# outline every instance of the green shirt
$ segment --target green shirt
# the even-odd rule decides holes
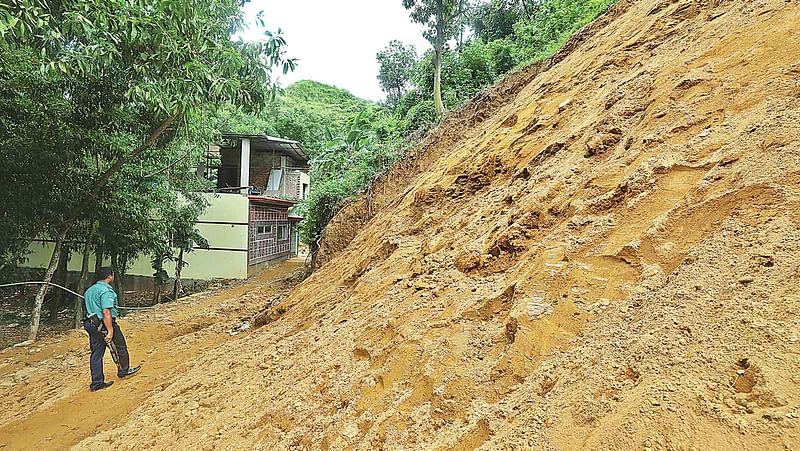
[[[118,318],[117,295],[109,284],[103,281],[99,281],[85,291],[85,306],[88,318],[95,315],[101,320],[103,316],[103,309],[109,308],[112,318]]]

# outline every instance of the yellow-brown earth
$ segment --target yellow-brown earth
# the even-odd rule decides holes
[[[206,349],[190,368],[167,379],[141,398],[141,405],[100,432],[86,433],[79,449],[476,449],[796,449],[800,447],[800,7],[796,0],[622,1],[575,37],[555,59],[513,75],[450,118],[364,198],[349,204],[328,227],[319,270],[274,307],[267,324],[219,347]],[[7,416],[23,424],[38,413],[31,410]]]

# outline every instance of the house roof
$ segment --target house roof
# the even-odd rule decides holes
[[[298,202],[293,200],[277,198],[273,197],[256,195],[247,196],[251,202],[264,204],[268,204],[289,207],[296,205]]]
[[[223,140],[236,140],[249,139],[251,142],[251,151],[262,152],[278,152],[283,153],[297,160],[308,162],[309,158],[299,142],[280,138],[272,137],[265,134],[248,134],[224,133],[222,136]]]

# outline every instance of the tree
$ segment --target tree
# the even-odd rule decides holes
[[[176,268],[175,273],[175,279],[172,296],[173,300],[177,300],[181,290],[181,274],[182,270],[187,264],[184,259],[185,254],[193,252],[195,246],[202,248],[208,248],[208,242],[201,235],[195,226],[195,222],[203,207],[195,203],[184,203],[177,208],[169,220],[172,232],[172,246],[178,249],[178,255],[175,261]]]
[[[481,90],[495,81],[498,75],[494,67],[493,55],[488,46],[480,40],[474,39],[467,42],[460,51],[452,50],[446,50],[441,57],[441,71],[442,77],[441,86],[443,101],[446,108],[456,107],[475,95]],[[432,63],[433,57],[433,52],[427,52],[423,57],[420,64],[416,67],[412,78],[416,87],[423,92],[430,92],[435,82],[435,74]]]
[[[43,72],[60,81],[57,104],[73,115],[71,122],[80,124],[81,114],[96,112],[100,122],[90,127],[75,127],[83,133],[74,140],[83,144],[71,147],[73,164],[65,163],[66,175],[80,182],[57,187],[68,191],[58,210],[46,211],[33,222],[54,239],[55,247],[43,281],[51,282],[67,237],[91,206],[108,194],[107,187],[111,182],[172,140],[182,120],[195,115],[206,106],[225,102],[258,108],[274,95],[272,68],[278,66],[286,72],[294,68],[295,62],[284,57],[285,40],[279,35],[267,34],[265,41],[256,43],[233,42],[230,37],[243,25],[238,0],[201,0],[194,2],[100,0],[36,1],[12,0],[0,6],[0,47],[11,52],[33,49],[42,60]],[[36,295],[29,339],[36,339],[41,309],[48,285],[43,285]],[[36,133],[24,126],[6,130],[9,140]],[[47,178],[33,185],[36,191],[53,194]],[[13,147],[3,151],[21,156],[32,147]],[[54,113],[45,106],[41,112],[44,123]],[[92,171],[87,162],[98,161],[96,172]],[[97,91],[97,86],[111,87],[109,91]],[[113,141],[115,146],[103,147],[106,141]]]
[[[88,238],[84,244],[84,247],[82,252],[81,269],[77,287],[77,293],[84,293],[88,286],[88,269],[90,252],[94,243],[94,222],[92,222],[89,229]],[[75,296],[74,311],[74,326],[77,330],[81,328],[83,318],[85,318],[83,310],[83,299]]]
[[[12,51],[0,49],[0,176],[4,207],[0,211],[0,268],[11,268],[22,262],[30,244],[30,237],[36,237],[45,232],[46,222],[38,219],[52,214],[57,207],[54,203],[54,194],[71,198],[70,188],[75,185],[67,183],[63,167],[78,157],[71,150],[73,130],[65,121],[72,111],[68,101],[63,97],[64,83],[60,73],[47,73],[40,71],[40,57],[33,49],[26,48]],[[30,188],[42,185],[43,177],[53,174],[58,178],[47,178],[59,192]],[[60,154],[51,154],[48,149],[63,148]],[[17,149],[37,149],[37,152],[22,152]]]
[[[399,100],[406,91],[409,85],[412,71],[417,58],[416,49],[411,45],[406,46],[398,40],[394,40],[389,43],[385,49],[377,53],[376,57],[380,65],[380,68],[378,77],[382,90],[387,93],[387,104],[394,110]]]
[[[411,19],[425,26],[424,36],[433,46],[434,85],[433,89],[434,99],[437,114],[442,114],[444,110],[441,87],[441,75],[442,57],[446,43],[458,29],[460,20],[467,10],[469,6],[468,0],[403,0],[404,7],[410,11]]]
[[[491,0],[490,2],[482,3],[473,8],[469,16],[469,22],[476,36],[487,43],[496,40],[512,36],[514,32],[513,27],[523,16],[523,7],[520,6],[521,1],[517,0]]]

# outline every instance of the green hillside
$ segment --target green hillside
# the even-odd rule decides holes
[[[274,136],[300,141],[311,155],[315,155],[325,147],[326,139],[326,129],[335,134],[346,126],[360,113],[365,112],[385,118],[389,113],[383,110],[377,103],[359,98],[343,89],[310,80],[303,80],[294,83],[277,95],[275,101],[270,103],[258,116],[239,114],[234,114],[223,129],[230,132],[243,133],[264,133]]]

